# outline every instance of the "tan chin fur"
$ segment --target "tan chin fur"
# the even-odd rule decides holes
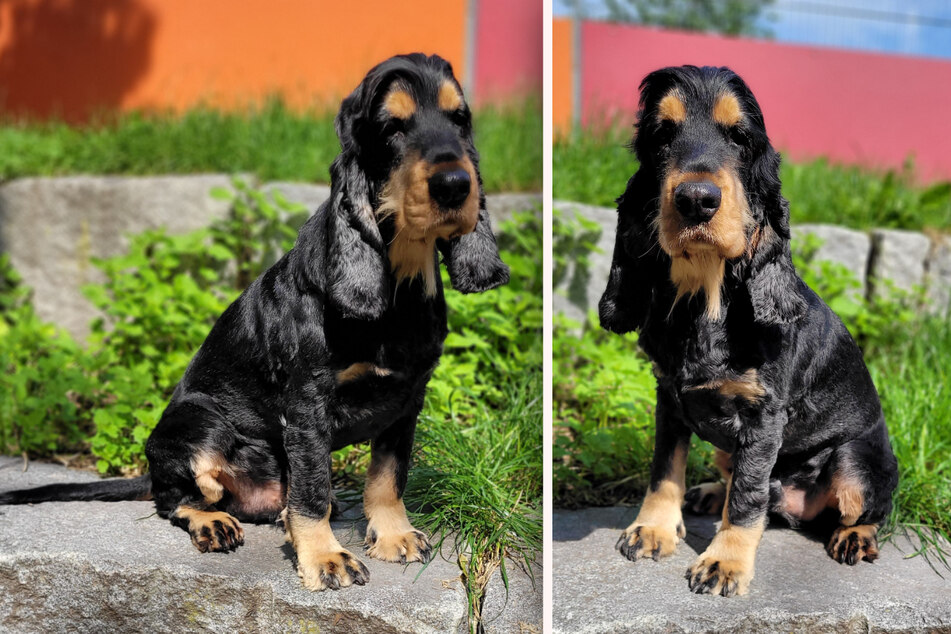
[[[678,303],[680,299],[686,295],[692,297],[703,289],[706,300],[706,314],[708,318],[715,321],[719,319],[721,310],[721,288],[725,272],[725,260],[714,251],[702,251],[689,255],[678,257],[672,257],[670,272],[671,279],[677,289],[677,293],[674,305]]]
[[[662,187],[660,211],[655,221],[660,246],[672,258],[670,276],[677,289],[675,304],[685,296],[693,296],[703,289],[707,302],[706,315],[713,320],[719,319],[721,308],[721,290],[725,269],[725,260],[737,258],[749,252],[747,229],[753,221],[742,185],[735,170],[725,168],[713,173],[687,173],[673,168],[668,174]],[[721,190],[721,207],[709,222],[690,226],[685,225],[674,204],[674,190],[684,182],[710,181]]]
[[[473,164],[467,156],[458,162],[434,165],[422,160],[417,154],[408,157],[392,175],[384,188],[377,214],[378,222],[393,216],[396,237],[389,243],[388,255],[391,267],[398,284],[418,277],[422,278],[427,296],[434,296],[437,291],[437,272],[435,254],[435,243],[438,238],[446,239],[471,232],[475,228],[479,211],[478,179]],[[470,195],[458,211],[442,212],[429,195],[429,178],[437,172],[460,168],[467,171],[471,180]]]

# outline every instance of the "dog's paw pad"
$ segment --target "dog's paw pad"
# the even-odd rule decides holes
[[[728,597],[746,594],[752,577],[752,569],[748,569],[742,562],[736,560],[722,559],[702,556],[686,571],[685,578],[691,591],[698,594],[710,594]]]
[[[693,514],[702,515],[719,515],[722,511],[726,496],[726,489],[724,484],[719,482],[706,482],[693,487],[686,492],[684,499],[684,509]]]
[[[432,547],[424,534],[417,530],[412,530],[400,533],[384,534],[378,534],[374,529],[370,528],[367,533],[365,544],[365,551],[368,556],[388,562],[408,563],[418,561],[424,563],[429,562],[432,556]]]
[[[858,525],[849,527],[839,526],[834,532],[827,546],[827,552],[836,562],[854,565],[863,559],[872,563],[878,557],[879,553],[877,542],[877,528],[872,525]]]
[[[364,585],[369,579],[369,571],[361,561],[349,552],[345,550],[316,553],[306,558],[298,560],[298,573],[307,589],[315,591],[322,591],[328,589],[335,590],[353,585]]]
[[[656,561],[663,557],[673,553],[681,537],[685,535],[684,524],[680,522],[674,527],[651,525],[632,524],[622,533],[615,546],[623,556],[630,560],[635,561],[639,558],[651,558]]]

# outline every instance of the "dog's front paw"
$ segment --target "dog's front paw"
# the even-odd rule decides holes
[[[873,562],[878,556],[879,552],[877,544],[877,527],[873,525],[859,525],[850,527],[839,526],[834,532],[827,547],[827,552],[836,562],[853,565],[862,560]]]
[[[645,558],[649,557],[657,561],[662,557],[673,553],[678,543],[686,534],[685,528],[682,521],[673,526],[650,525],[635,523],[628,527],[621,535],[615,546],[627,559],[635,561],[639,558]]]
[[[705,482],[693,487],[686,492],[684,499],[684,509],[691,513],[699,515],[717,515],[721,514],[726,498],[726,488],[724,483],[718,482]]]
[[[365,551],[368,556],[388,562],[398,562],[403,564],[416,561],[426,563],[430,561],[432,554],[432,547],[424,534],[415,529],[400,533],[380,534],[372,528],[368,528],[365,544]]]
[[[345,550],[312,553],[308,556],[298,558],[298,573],[307,589],[315,591],[322,591],[326,589],[334,590],[352,585],[364,585],[369,579],[369,571],[361,561],[349,552]]]
[[[746,594],[753,576],[753,569],[740,559],[733,559],[710,557],[704,552],[687,571],[685,577],[688,581],[688,585],[691,591],[698,594],[712,594],[727,597]]]

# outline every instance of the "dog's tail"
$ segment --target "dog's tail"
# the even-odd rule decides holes
[[[151,476],[147,474],[131,479],[119,478],[87,483],[54,484],[28,489],[0,492],[0,505],[28,504],[55,501],[112,501],[145,500],[151,499]]]

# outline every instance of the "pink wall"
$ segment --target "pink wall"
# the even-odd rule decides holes
[[[541,91],[543,64],[543,3],[539,0],[475,0],[477,4],[474,93],[478,102],[505,100],[509,96]]]
[[[767,129],[774,144],[796,159],[826,156],[834,161],[883,168],[901,167],[906,157],[913,156],[921,180],[951,179],[951,62],[939,60],[810,47],[586,21],[582,28],[582,121],[588,124],[612,116],[629,125],[634,121],[640,80],[649,72],[663,66],[687,64],[729,66],[748,81],[764,112]]]

